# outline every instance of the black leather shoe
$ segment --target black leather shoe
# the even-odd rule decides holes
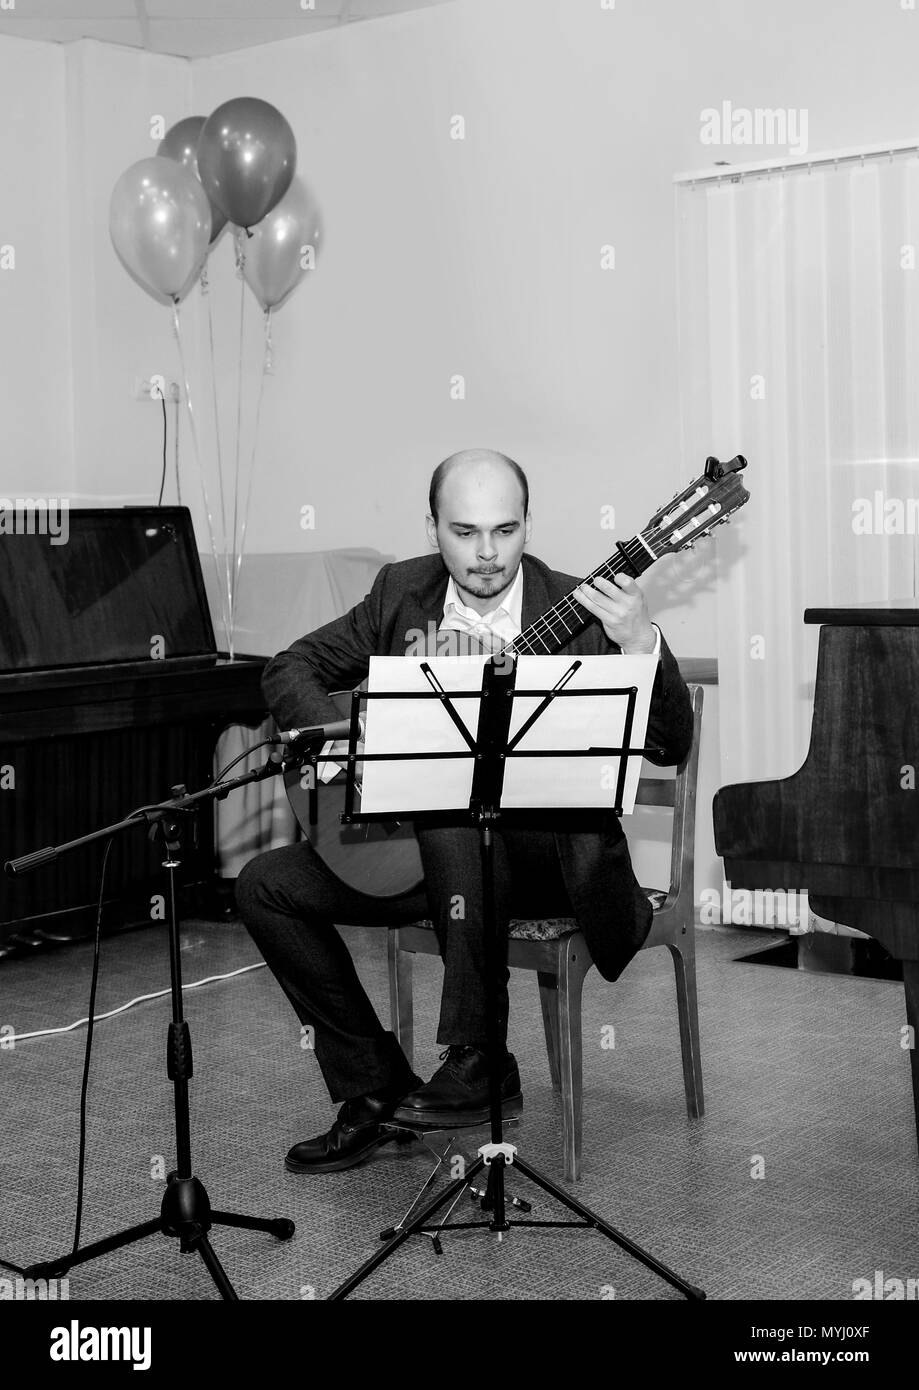
[[[344,1102],[330,1129],[324,1134],[294,1145],[285,1156],[285,1167],[292,1172],[326,1172],[346,1169],[357,1165],[366,1160],[374,1149],[393,1140],[405,1143],[407,1136],[383,1128],[383,1124],[391,1119],[400,1097],[396,1094],[388,1098],[365,1096]]]
[[[394,1110],[393,1119],[398,1123],[427,1127],[452,1126],[461,1127],[483,1124],[489,1117],[488,1072],[486,1055],[476,1047],[452,1045],[442,1054],[443,1064],[427,1084],[405,1096]],[[502,1116],[506,1118],[519,1114],[523,1108],[519,1073],[516,1061],[512,1054],[506,1052],[501,1078]]]

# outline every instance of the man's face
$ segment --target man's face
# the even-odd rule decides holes
[[[525,545],[531,535],[531,517],[523,515],[523,498],[518,480],[506,465],[488,463],[471,466],[459,465],[449,471],[440,489],[437,524],[429,515],[427,522],[428,538],[438,548],[464,602],[480,614],[488,612],[498,605],[501,596],[514,581]]]

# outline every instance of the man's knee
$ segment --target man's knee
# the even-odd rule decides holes
[[[236,902],[241,916],[247,921],[267,907],[291,910],[297,886],[307,867],[312,848],[307,844],[301,843],[260,853],[247,862],[237,877],[235,892]]]
[[[237,876],[234,893],[237,907],[240,915],[244,921],[252,920],[265,904],[273,875],[270,865],[266,863],[271,857],[271,851],[257,855],[247,862]]]
[[[323,894],[321,879],[321,862],[310,844],[306,841],[267,851],[257,855],[244,866],[237,877],[235,893],[238,910],[248,927],[268,911],[307,920],[317,913]]]

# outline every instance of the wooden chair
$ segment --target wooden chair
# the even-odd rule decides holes
[[[699,685],[689,685],[694,719],[693,746],[673,778],[641,777],[636,804],[673,808],[670,890],[644,889],[653,905],[652,928],[642,950],[667,945],[673,959],[687,1112],[692,1119],[704,1114],[697,999],[694,939],[694,841],[698,759],[704,689]],[[572,918],[512,920],[509,927],[508,966],[536,971],[537,975],[552,1084],[562,1100],[565,1181],[575,1181],[580,1177],[582,1141],[582,1042],[581,1001],[583,981],[593,962],[585,940]],[[427,920],[389,932],[389,971],[392,1026],[411,1065],[413,1057],[412,954],[439,954],[432,923]]]

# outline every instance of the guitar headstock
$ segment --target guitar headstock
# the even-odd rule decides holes
[[[748,501],[750,496],[738,474],[747,467],[747,459],[738,455],[724,463],[712,456],[708,456],[703,474],[678,493],[668,505],[655,513],[642,534],[658,555],[677,552],[691,547],[697,539],[709,536],[714,527],[724,523]]]

